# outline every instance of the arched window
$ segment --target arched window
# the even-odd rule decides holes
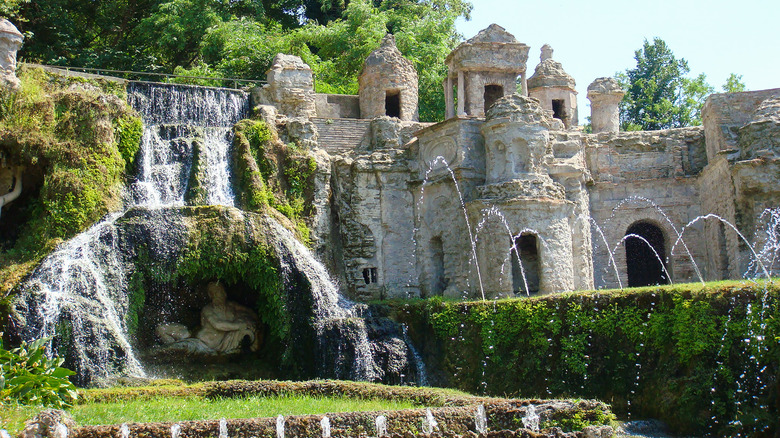
[[[535,234],[526,233],[514,239],[515,246],[511,255],[513,292],[517,294],[531,294],[538,293],[540,288],[540,272],[541,266],[538,247],[538,240]]]
[[[657,225],[644,221],[639,221],[631,225],[626,232],[625,246],[628,281],[628,286],[633,287],[664,284],[668,284],[670,279],[665,271],[666,264],[665,241],[663,232]]]

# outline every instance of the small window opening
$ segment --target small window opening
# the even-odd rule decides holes
[[[369,268],[364,268],[362,272],[365,284],[370,284],[379,282],[378,281],[378,273],[377,268],[373,267]]]
[[[625,239],[626,261],[629,287],[633,287],[668,284],[669,279],[665,270],[665,248],[663,231],[657,226],[647,222],[637,222],[629,227],[626,233],[629,237]]]
[[[565,120],[566,116],[565,108],[563,99],[553,99],[552,102],[553,113],[553,117],[559,119],[563,121]]]
[[[385,103],[386,115],[390,117],[400,118],[401,114],[400,101],[400,90],[387,90]]]
[[[513,292],[529,295],[539,292],[540,286],[540,271],[541,267],[536,234],[524,234],[514,239],[515,247],[512,252],[512,274]]]
[[[484,110],[485,112],[499,99],[504,95],[503,91],[503,87],[499,85],[486,85],[484,93]]]

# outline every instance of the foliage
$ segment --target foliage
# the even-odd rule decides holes
[[[742,80],[742,75],[738,75],[734,73],[731,73],[722,87],[723,92],[732,93],[746,91],[746,86]]]
[[[712,92],[713,88],[707,84],[705,75],[701,74],[692,80],[684,76],[690,71],[686,59],[677,59],[671,50],[662,39],[655,37],[652,43],[645,40],[642,48],[635,52],[636,67],[617,74],[618,78],[627,92],[620,106],[621,125],[624,130],[654,130],[682,127],[701,124],[700,113],[701,107],[706,96]]]
[[[8,351],[3,348],[2,340],[0,337],[0,403],[15,402],[28,405],[42,405],[60,408],[70,406],[78,399],[78,394],[74,385],[68,380],[68,376],[75,375],[73,371],[61,367],[64,359],[55,357],[50,359],[45,355],[45,346],[49,339],[42,339],[36,340],[29,344],[22,342],[21,346]]]
[[[271,328],[271,332],[280,339],[284,339],[290,326],[289,316],[287,312],[278,274],[278,262],[269,248],[261,241],[252,241],[253,236],[246,236],[231,229],[230,224],[223,222],[218,215],[214,217],[201,217],[196,228],[191,231],[188,245],[178,262],[176,272],[172,273],[172,279],[183,278],[191,285],[199,282],[217,280],[229,287],[240,282],[245,284],[255,291],[258,297],[257,312],[261,320]]]
[[[131,164],[140,145],[141,133],[140,117],[126,104],[124,89],[112,82],[60,77],[39,69],[25,68],[20,71],[21,89],[16,93],[5,90],[0,91],[0,149],[11,163],[24,168],[25,184],[21,199],[4,208],[3,214],[15,215],[13,234],[23,237],[3,242],[8,249],[0,254],[6,267],[0,275],[5,283],[2,288],[6,294],[22,274],[16,273],[50,250],[58,241],[75,235],[118,206],[119,191],[125,171]]]
[[[235,126],[234,147],[236,151],[234,158],[234,168],[238,176],[236,181],[240,204],[249,211],[261,211],[269,207],[274,208],[295,223],[299,237],[306,244],[309,239],[309,230],[305,220],[311,213],[311,204],[313,197],[313,178],[317,168],[315,159],[306,151],[293,144],[284,144],[279,140],[275,130],[262,121],[244,120]]]
[[[632,415],[661,418],[682,433],[714,433],[709,428],[714,415],[721,433],[737,434],[738,430],[726,429],[738,419],[748,433],[762,423],[774,431],[780,426],[775,419],[763,418],[777,408],[777,400],[770,390],[779,378],[780,345],[774,340],[780,331],[780,323],[777,318],[780,290],[776,284],[767,282],[751,285],[673,286],[620,291],[583,292],[535,298],[480,302],[449,302],[438,299],[409,303],[394,316],[407,324],[417,345],[429,346],[428,367],[440,367],[450,376],[458,375],[450,383],[463,390],[527,397],[550,396],[570,396],[611,400],[617,411],[625,412],[630,402]]]
[[[23,58],[49,64],[182,74],[189,76],[224,77],[263,80],[274,56],[279,52],[300,56],[315,71],[317,92],[356,94],[358,77],[365,59],[379,44],[386,32],[394,33],[400,51],[413,62],[419,76],[419,114],[422,121],[438,121],[444,118],[444,98],[440,87],[447,71],[443,59],[462,40],[455,27],[457,18],[469,18],[472,6],[464,0],[387,0],[381,1],[359,0],[347,2],[335,0],[247,0],[226,2],[219,0],[109,0],[96,5],[75,0],[52,0],[27,4],[19,8],[20,16],[29,21],[21,24],[23,31],[31,33],[21,52]],[[211,80],[181,78],[175,81],[215,85]]]

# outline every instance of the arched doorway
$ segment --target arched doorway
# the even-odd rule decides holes
[[[516,294],[522,294],[527,295],[539,292],[540,284],[540,260],[538,248],[538,241],[536,235],[528,233],[515,238],[514,243],[515,246],[511,255],[513,292]]]
[[[669,279],[664,269],[666,265],[665,240],[661,228],[647,221],[639,221],[631,225],[626,232],[625,246],[626,254],[626,261],[629,287],[634,287],[665,284],[669,284]]]

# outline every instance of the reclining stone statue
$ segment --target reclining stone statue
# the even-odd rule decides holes
[[[258,318],[252,310],[240,304],[228,300],[224,287],[216,282],[210,282],[207,287],[208,295],[212,301],[201,310],[201,326],[194,337],[185,325],[175,323],[169,324],[162,324],[157,327],[156,333],[166,348],[207,354],[222,353],[231,353],[240,351],[244,339],[248,338],[251,351],[258,351],[262,340],[258,328]]]

